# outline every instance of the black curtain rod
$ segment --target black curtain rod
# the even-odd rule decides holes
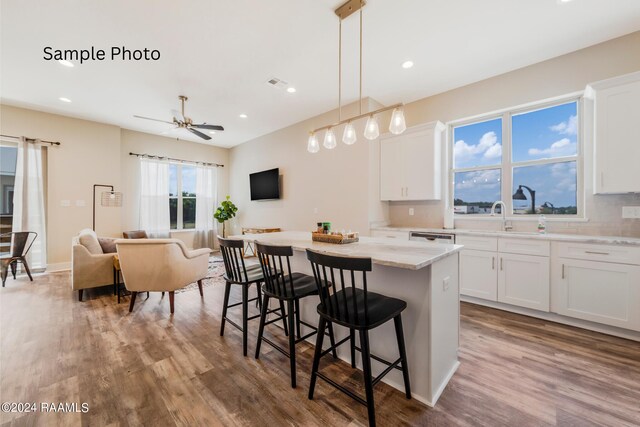
[[[187,160],[161,156],[145,154],[142,154],[130,152],[129,155],[139,157],[162,159],[171,161],[175,161],[183,163],[199,164],[207,166],[224,167],[224,165],[215,163],[203,162]]]
[[[56,141],[39,140],[41,141],[39,142],[46,143],[52,145],[60,146],[61,144],[60,142]],[[9,138],[20,139],[20,137],[2,134],[0,137]],[[28,142],[35,142],[36,140],[37,139],[25,137],[27,138],[24,139]]]

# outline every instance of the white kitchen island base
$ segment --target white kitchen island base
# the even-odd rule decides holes
[[[358,243],[346,245],[336,245],[312,242],[309,233],[284,232],[261,236],[244,235],[244,239],[257,239],[267,244],[287,244],[294,247],[294,255],[291,260],[293,271],[313,274],[304,249],[308,248],[336,255],[365,256],[370,253],[373,260],[373,271],[367,274],[368,290],[407,301],[407,307],[402,316],[411,385],[412,397],[430,406],[434,406],[458,367],[459,320],[458,253],[460,246],[429,244],[414,242],[390,242],[386,239],[364,238]],[[399,353],[393,322],[388,322],[369,332],[371,353],[389,361],[397,360]],[[311,324],[318,324],[317,306],[320,300],[316,297],[308,297],[300,300],[301,318]],[[404,393],[404,384],[401,371],[394,369],[381,380]],[[347,341],[338,350],[338,356],[350,364],[350,347]],[[337,342],[348,335],[348,329],[333,324]],[[386,366],[372,359],[373,376],[378,375]],[[412,258],[405,265],[398,261],[405,255]],[[332,356],[328,355],[321,360],[320,370]],[[361,368],[360,353],[356,352],[357,366]],[[393,254],[385,258],[383,251]],[[303,335],[311,330],[303,327]],[[300,241],[300,234],[309,237]],[[328,344],[328,338],[324,338],[325,348]],[[315,344],[315,336],[310,339]],[[429,263],[423,260],[430,257]]]

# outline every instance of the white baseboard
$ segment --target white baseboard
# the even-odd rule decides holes
[[[71,269],[71,263],[69,262],[65,262],[63,263],[59,263],[47,264],[46,272],[66,271]]]

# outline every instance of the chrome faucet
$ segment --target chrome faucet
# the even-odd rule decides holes
[[[495,217],[495,210],[496,206],[501,205],[502,221],[502,227],[503,231],[511,231],[513,228],[511,221],[507,221],[506,216],[506,207],[503,201],[495,201],[492,206],[490,215]]]

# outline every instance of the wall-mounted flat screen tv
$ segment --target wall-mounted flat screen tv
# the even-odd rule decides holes
[[[261,200],[278,199],[280,198],[279,183],[279,168],[278,168],[250,174],[250,186],[251,200]]]

